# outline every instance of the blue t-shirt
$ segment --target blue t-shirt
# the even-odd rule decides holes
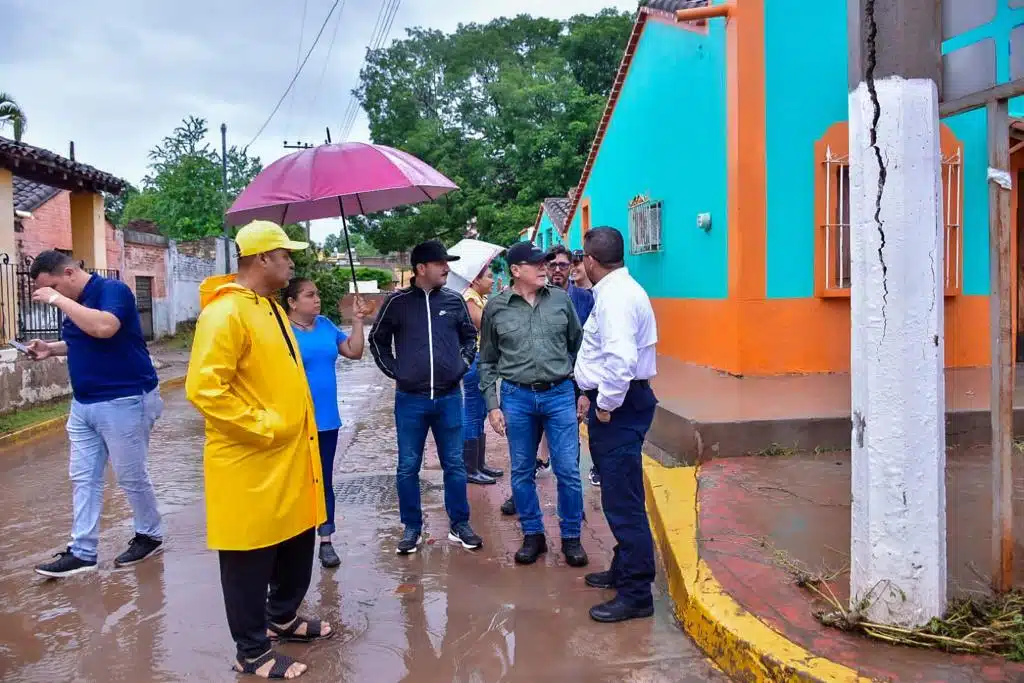
[[[581,288],[570,282],[567,292],[574,306],[581,325],[585,325],[595,305],[595,298],[592,290]]]
[[[158,377],[147,349],[133,292],[126,284],[118,280],[107,279],[93,274],[78,299],[78,303],[88,308],[112,313],[120,322],[120,328],[112,337],[105,339],[93,337],[82,331],[69,317],[65,316],[62,325],[62,334],[67,346],[69,372],[74,398],[81,403],[90,404],[149,393],[158,386]]]
[[[323,316],[316,316],[312,330],[305,330],[293,325],[314,404],[316,422],[318,431],[328,431],[340,428],[342,424],[338,407],[336,363],[339,356],[338,345],[347,339],[347,335],[334,325],[332,321]]]

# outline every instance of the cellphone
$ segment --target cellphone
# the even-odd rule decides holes
[[[17,350],[22,353],[29,356],[33,355],[31,351],[27,346],[16,341],[9,341],[9,345]]]

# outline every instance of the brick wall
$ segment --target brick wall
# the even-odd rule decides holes
[[[22,231],[16,234],[16,240],[19,263],[23,263],[25,257],[33,258],[43,251],[54,248],[72,250],[72,240],[70,200],[70,192],[62,191],[32,212],[32,218],[22,220]]]
[[[122,278],[135,292],[136,286],[136,277],[141,276],[153,277],[153,297],[161,299],[167,297],[167,269],[166,260],[167,248],[163,246],[131,243],[126,240],[124,247],[124,263]]]
[[[23,263],[26,257],[35,258],[40,253],[49,249],[73,250],[73,242],[71,222],[70,192],[62,191],[31,212],[33,217],[21,220],[22,228],[16,236],[18,262]],[[105,237],[108,269],[118,269],[122,268],[120,248],[115,233],[115,228],[109,221],[105,221]]]

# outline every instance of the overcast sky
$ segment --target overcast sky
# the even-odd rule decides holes
[[[248,145],[281,96],[295,72],[301,37],[304,57],[334,0],[0,0],[0,90],[11,94],[28,115],[25,142],[67,154],[69,141],[75,141],[77,159],[138,184],[146,172],[147,152],[189,114],[208,119],[212,143],[219,145],[219,125],[227,122],[229,144]],[[322,143],[328,125],[336,142],[365,51],[380,12],[382,0],[344,0],[339,23],[332,18],[287,100],[250,149],[266,165],[286,153],[283,140]],[[422,26],[450,31],[460,23],[480,22],[521,13],[562,18],[579,13],[593,13],[607,6],[633,11],[637,0],[402,0],[389,38],[404,37],[406,27]],[[366,117],[360,112],[348,139],[369,140]],[[318,241],[335,228],[330,222],[318,225],[313,235]],[[304,1],[307,7],[305,26],[302,21]]]

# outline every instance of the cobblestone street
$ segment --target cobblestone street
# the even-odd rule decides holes
[[[539,482],[552,551],[533,567],[516,567],[512,558],[522,539],[515,518],[502,517],[497,508],[509,493],[508,474],[496,486],[470,488],[474,525],[486,543],[475,554],[448,544],[437,458],[429,441],[423,479],[427,542],[415,556],[397,557],[393,549],[401,532],[394,483],[396,454],[391,391],[368,356],[361,362],[342,362],[340,376],[340,405],[345,423],[336,464],[339,570],[321,570],[317,564],[305,611],[331,621],[340,630],[337,638],[311,646],[286,645],[283,650],[308,662],[311,671],[300,680],[387,683],[402,681],[430,683],[521,681],[640,682],[724,680],[675,624],[664,588],[658,585],[656,618],[608,626],[590,621],[586,610],[611,595],[584,586],[583,574],[605,567],[614,544],[600,511],[598,491],[585,483],[587,517],[582,540],[592,559],[589,569],[568,568],[559,553],[553,476],[542,476]],[[110,477],[103,519],[99,572],[61,581],[43,581],[31,568],[65,546],[71,515],[66,440],[62,434],[49,435],[0,453],[0,470],[5,492],[0,505],[0,615],[0,681],[241,681],[228,668],[234,649],[226,627],[216,556],[206,549],[202,492],[202,422],[178,389],[165,394],[166,410],[152,441],[151,472],[165,517],[167,546],[164,555],[130,570],[113,570],[111,562],[131,535],[130,510]],[[489,462],[508,469],[504,441],[490,434]]]

